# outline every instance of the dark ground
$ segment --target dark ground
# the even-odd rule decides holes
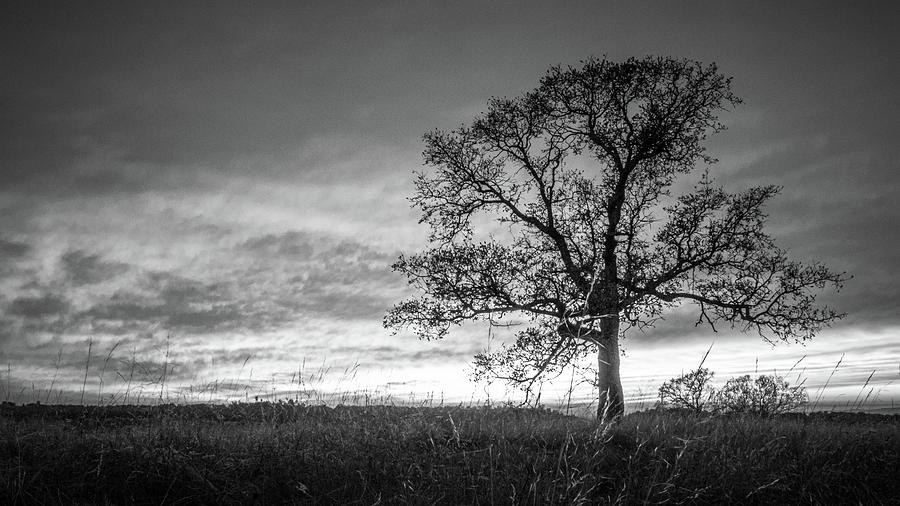
[[[619,503],[764,504],[900,504],[900,415],[837,413],[788,414],[769,419],[740,416],[708,416],[669,411],[647,411],[630,414],[618,424],[598,427],[595,422],[540,409],[363,406],[334,408],[273,403],[219,405],[111,406],[0,406],[0,502],[7,504],[590,504]]]

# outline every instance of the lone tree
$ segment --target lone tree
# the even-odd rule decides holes
[[[411,202],[431,229],[428,250],[399,258],[392,268],[406,275],[420,296],[399,303],[386,314],[385,325],[396,330],[408,327],[424,339],[442,339],[452,325],[479,319],[525,323],[514,343],[476,356],[476,372],[530,388],[536,380],[594,352],[598,358],[599,416],[621,417],[624,411],[619,342],[627,330],[653,324],[666,310],[686,301],[696,303],[699,323],[727,322],[758,331],[768,341],[806,340],[841,314],[815,304],[816,292],[832,284],[838,290],[845,277],[820,264],[804,265],[788,259],[764,230],[764,204],[780,190],[773,185],[728,194],[704,173],[691,191],[674,199],[669,191],[679,175],[713,164],[702,143],[708,134],[724,129],[716,114],[739,103],[727,79],[714,66],[683,59],[649,57],[618,62],[590,57],[579,67],[551,67],[536,89],[517,98],[494,98],[470,126],[425,134],[425,163],[433,169],[418,173]]]

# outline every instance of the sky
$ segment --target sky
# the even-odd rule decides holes
[[[631,408],[651,403],[660,382],[696,367],[703,356],[721,381],[736,374],[790,371],[823,405],[881,407],[900,402],[900,230],[900,141],[900,34],[900,11],[893,2],[283,2],[11,2],[0,7],[0,333],[0,398],[22,401],[120,402],[165,399],[196,401],[262,396],[347,401],[334,392],[356,391],[383,401],[438,399],[475,402],[516,397],[501,385],[472,383],[468,376],[472,355],[506,338],[477,324],[463,326],[438,343],[382,329],[384,311],[412,293],[390,267],[396,256],[425,248],[427,233],[407,199],[413,193],[412,171],[422,169],[422,134],[471,122],[491,97],[515,97],[533,88],[551,64],[575,65],[584,58],[665,55],[717,63],[744,103],[719,117],[729,128],[706,141],[709,152],[719,160],[710,172],[732,192],[762,183],[785,187],[769,207],[769,231],[794,259],[821,262],[853,276],[840,293],[825,293],[820,299],[848,316],[806,344],[772,344],[732,329],[696,327],[689,311],[677,311],[653,329],[625,337],[622,375]],[[574,374],[547,388],[546,403],[561,402],[560,383],[578,385],[576,401],[589,401],[591,389]]]

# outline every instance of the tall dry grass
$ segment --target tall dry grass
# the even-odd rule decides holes
[[[705,416],[673,411],[648,411],[630,414],[618,424],[599,426],[588,420],[539,409],[434,407],[344,406],[334,407],[261,402],[220,405],[107,406],[103,407],[3,406],[0,418],[0,496],[9,504],[618,504],[686,503],[701,504],[889,504],[900,498],[896,469],[900,468],[900,416],[837,414],[791,414],[769,419],[740,416]]]

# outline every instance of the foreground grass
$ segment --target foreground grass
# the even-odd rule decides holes
[[[561,504],[630,503],[787,504],[897,503],[900,498],[900,417],[836,414],[790,415],[772,419],[740,417],[700,417],[683,413],[650,411],[632,414],[616,425],[598,430],[595,423],[542,410],[484,408],[320,407],[259,403],[222,406],[103,407],[2,407],[0,417],[0,502],[12,504],[381,504]]]

